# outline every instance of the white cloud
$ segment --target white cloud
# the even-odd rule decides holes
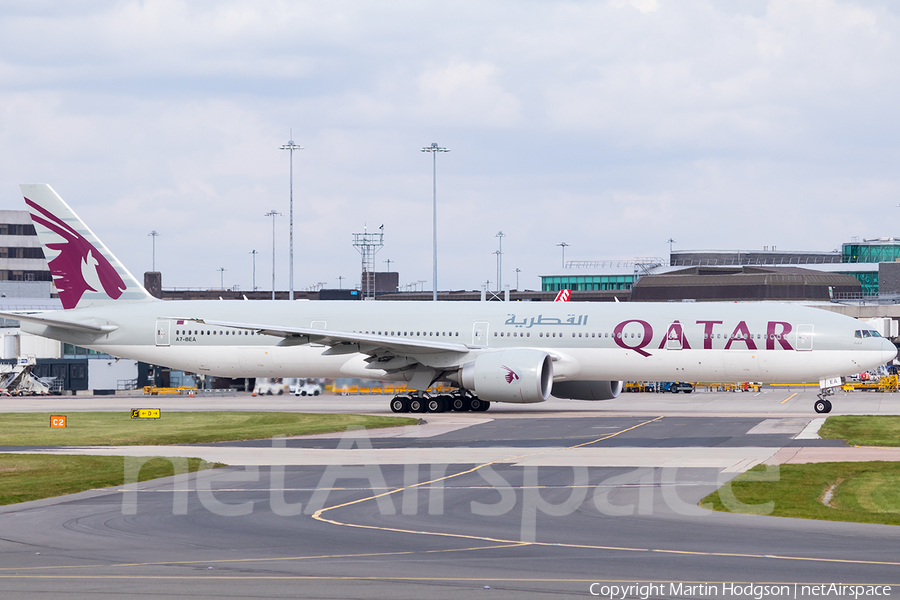
[[[287,141],[289,127],[304,150],[295,155],[295,244],[298,286],[358,280],[359,256],[350,244],[352,232],[386,223],[386,245],[378,259],[395,261],[403,283],[431,277],[431,160],[418,149],[434,141],[453,150],[438,161],[441,287],[474,288],[495,275],[495,233],[504,230],[504,265],[528,274],[522,285],[536,287],[538,274],[558,268],[559,241],[570,243],[573,257],[591,259],[663,255],[669,236],[690,247],[831,249],[850,237],[892,235],[888,222],[869,215],[894,208],[898,190],[897,62],[900,21],[893,3],[813,0],[549,2],[443,3],[194,2],[167,0],[158,2],[6,3],[0,9],[0,166],[7,209],[22,206],[15,183],[48,180],[136,274],[150,267],[150,229],[161,232],[156,253],[167,286],[218,285],[218,267],[226,267],[226,281],[250,287],[250,249],[257,248],[257,282],[268,281],[272,222],[261,215],[272,208],[287,214],[288,157],[277,147]],[[287,218],[277,223],[279,286],[286,285]]]
[[[418,111],[445,124],[487,127],[509,127],[520,121],[519,103],[515,96],[504,90],[498,81],[498,69],[493,65],[485,62],[471,63],[455,61],[445,66],[427,69],[417,80],[420,93]]]

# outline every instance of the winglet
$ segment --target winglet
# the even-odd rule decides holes
[[[61,301],[65,309],[115,302],[149,301],[154,299],[52,188],[46,184],[22,184],[21,188]]]

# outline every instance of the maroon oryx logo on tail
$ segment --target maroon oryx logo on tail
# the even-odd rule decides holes
[[[519,375],[515,371],[504,365],[500,366],[507,371],[505,378],[506,382],[510,384],[520,379]]]
[[[32,212],[31,217],[34,222],[40,224],[64,239],[64,242],[46,244],[49,249],[59,251],[58,255],[48,263],[61,301],[65,309],[75,308],[85,291],[99,292],[100,286],[111,299],[118,299],[125,290],[127,286],[108,260],[89,242],[62,220],[26,197],[26,204],[34,211],[40,213],[43,217]]]

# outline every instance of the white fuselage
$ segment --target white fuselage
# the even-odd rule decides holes
[[[103,305],[46,314],[74,321],[118,327],[106,335],[74,332],[23,321],[25,331],[119,356],[200,373],[228,377],[358,377],[372,379],[404,379],[404,375],[370,368],[365,353],[325,354],[326,346],[306,343],[290,345],[284,337],[259,334],[247,328],[203,325],[186,319],[193,317],[244,324],[289,326],[402,339],[465,344],[473,360],[477,353],[507,348],[541,349],[553,356],[553,381],[632,380],[800,382],[855,374],[885,363],[897,354],[892,342],[876,337],[855,337],[865,325],[851,318],[808,307],[771,303],[591,303],[218,301],[171,301]],[[467,359],[458,353],[417,355],[418,360],[438,369],[453,370]]]

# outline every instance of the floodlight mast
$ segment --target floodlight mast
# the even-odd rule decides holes
[[[287,144],[280,146],[280,149],[290,151],[290,192],[289,215],[289,299],[294,301],[294,287],[293,278],[294,274],[293,257],[293,170],[292,166],[293,162],[293,151],[305,149],[295,144],[292,138],[292,129],[289,134],[291,138]]]
[[[502,239],[506,235],[501,231],[496,234],[499,244],[499,248],[496,253],[498,257],[497,266],[497,292],[502,291]]]
[[[437,227],[436,204],[436,155],[440,152],[449,152],[449,150],[439,146],[436,142],[430,145],[421,149],[422,152],[430,152],[433,156],[433,301],[437,301]]]
[[[272,227],[273,225],[272,234],[273,246],[272,261],[272,300],[275,300],[275,216],[283,216],[283,214],[272,209],[264,215],[267,217],[272,217]]]
[[[256,265],[255,267],[256,255],[260,252],[254,249],[249,252],[252,257],[252,291],[257,291],[256,280]]]
[[[560,242],[562,243],[557,244],[557,246],[562,248],[562,268],[565,269],[565,248],[571,245],[565,242]]]
[[[148,236],[152,237],[152,271],[156,273],[155,262],[155,240],[160,234],[156,230],[152,230],[148,235]]]

